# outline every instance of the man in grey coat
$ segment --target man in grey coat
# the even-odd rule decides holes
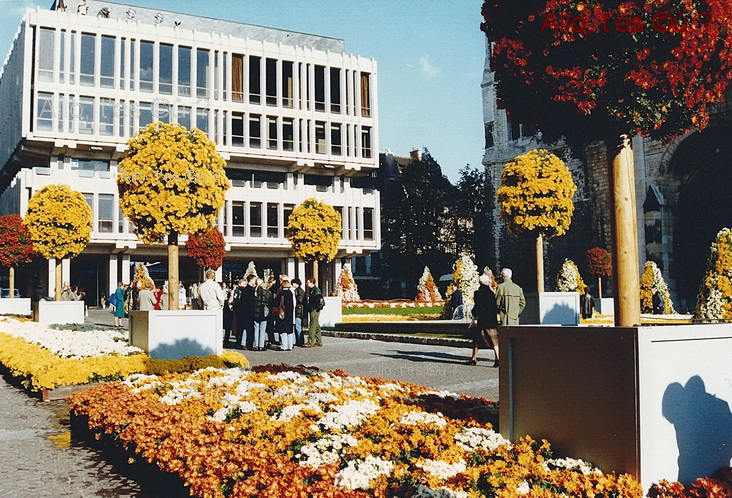
[[[502,325],[519,325],[519,317],[525,306],[525,300],[523,291],[520,286],[512,282],[512,269],[505,268],[501,271],[502,283],[498,285],[496,292],[496,302]]]

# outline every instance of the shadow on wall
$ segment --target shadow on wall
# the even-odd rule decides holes
[[[541,324],[576,325],[578,321],[577,318],[577,310],[574,309],[566,304],[556,304],[542,316]]]
[[[215,354],[215,351],[189,339],[183,339],[170,344],[166,343],[160,344],[149,352],[149,357],[156,359],[180,359],[186,356],[198,356],[202,357]]]
[[[678,460],[678,482],[688,485],[698,478],[710,476],[718,469],[729,465],[732,457],[732,413],[727,402],[705,391],[705,383],[700,376],[692,376],[684,386],[677,382],[668,385],[664,393],[662,404],[662,415],[675,426],[679,455]]]

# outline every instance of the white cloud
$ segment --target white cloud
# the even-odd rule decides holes
[[[20,17],[24,14],[26,9],[30,8],[34,10],[39,2],[32,0],[23,0],[17,3],[10,8],[8,13],[13,16]],[[50,0],[49,5],[44,6],[44,10],[45,9],[49,8],[51,3],[53,3],[53,0]]]
[[[435,77],[440,73],[440,69],[431,63],[428,57],[424,56],[419,59],[420,68],[423,76],[430,77]]]

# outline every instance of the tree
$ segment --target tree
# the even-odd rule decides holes
[[[560,270],[556,276],[556,287],[558,292],[577,292],[582,296],[585,292],[585,286],[578,268],[574,262],[566,258]]]
[[[472,317],[472,308],[474,304],[474,293],[480,286],[477,268],[472,259],[469,255],[463,254],[455,262],[453,266],[453,276],[452,283],[460,290],[465,311],[465,316],[468,318]],[[448,317],[443,311],[443,318],[451,319],[455,310],[448,307],[453,290],[453,286],[451,286],[446,293],[445,311],[447,311]]]
[[[341,216],[333,207],[314,198],[310,198],[304,201],[294,209],[289,218],[287,236],[293,248],[296,257],[307,262],[313,262],[313,274],[318,277],[318,261],[330,262],[337,253],[342,233]]]
[[[613,265],[616,270],[616,325],[629,326],[639,323],[637,235],[633,166],[629,138],[636,134],[669,140],[695,127],[703,130],[708,122],[708,107],[723,98],[732,74],[732,4],[723,0],[690,0],[658,3],[658,12],[649,1],[631,0],[618,4],[592,0],[577,2],[566,0],[530,0],[522,2],[486,0],[482,8],[483,21],[481,28],[492,43],[491,66],[498,82],[497,92],[500,102],[511,114],[512,121],[537,124],[542,133],[542,140],[551,143],[563,138],[577,148],[590,141],[602,140],[609,158],[613,209]],[[657,23],[660,7],[669,22]],[[571,29],[564,19],[583,29]]]
[[[62,259],[75,257],[86,247],[90,240],[92,228],[92,214],[91,209],[82,194],[65,185],[48,185],[36,192],[29,200],[25,218],[25,222],[34,250],[43,257],[47,259],[55,258],[56,262],[55,273],[55,300],[61,300],[62,284]]]
[[[484,170],[471,168],[467,165],[459,171],[460,176],[456,188],[457,195],[454,204],[454,218],[456,222],[454,238],[456,253],[466,252],[475,254],[477,260],[488,259],[484,246],[481,242],[485,239],[486,223],[486,207],[487,203],[486,194],[486,175]]]
[[[431,273],[429,267],[425,266],[424,270],[417,287],[417,294],[414,301],[421,302],[430,302],[441,301],[442,297]]]
[[[178,261],[178,234],[192,234],[209,230],[215,223],[219,211],[224,205],[226,191],[230,185],[225,173],[225,162],[217,151],[214,143],[199,129],[187,130],[182,125],[157,122],[147,126],[129,140],[126,156],[119,164],[119,173],[117,178],[121,209],[134,225],[136,235],[144,242],[149,244],[162,243],[167,237],[169,274],[169,289],[177,289],[179,284]],[[169,292],[169,310],[178,310],[178,296],[176,292]]]
[[[226,255],[225,245],[226,244],[222,234],[218,228],[214,226],[206,232],[191,234],[186,242],[187,253],[189,257],[193,258],[195,263],[200,267],[205,269],[209,268],[215,270],[222,266],[223,259]]]
[[[0,264],[9,268],[9,298],[14,298],[15,278],[15,268],[20,265],[26,264],[31,262],[35,254],[33,247],[27,228],[23,223],[23,219],[18,214],[13,214],[0,217]]]
[[[711,247],[706,273],[698,294],[694,319],[699,321],[726,322],[732,321],[732,230],[724,228],[717,235],[715,241]]]
[[[589,273],[594,276],[598,276],[598,297],[602,299],[602,277],[608,277],[612,275],[612,258],[610,253],[606,249],[598,247],[590,248],[586,253],[586,266]]]
[[[648,261],[645,265],[644,272],[640,284],[640,297],[641,309],[643,313],[653,313],[653,299],[652,297],[654,293],[659,293],[663,300],[664,306],[664,314],[670,314],[675,312],[668,287],[664,280],[661,272],[657,265],[652,261]]]
[[[502,186],[496,191],[500,206],[500,216],[507,222],[509,233],[516,236],[525,231],[533,234],[536,238],[536,254],[537,288],[538,292],[544,292],[543,247],[544,239],[563,235],[568,230],[574,210],[572,199],[576,188],[570,172],[561,159],[544,149],[535,149],[506,164],[502,177]]]

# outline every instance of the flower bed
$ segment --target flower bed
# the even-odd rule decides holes
[[[180,475],[195,496],[319,496],[323,497],[394,496],[453,497],[486,496],[587,496],[640,497],[641,487],[628,475],[607,475],[578,460],[552,458],[549,443],[523,438],[512,444],[492,430],[497,405],[487,400],[455,395],[405,383],[349,376],[340,371],[327,372],[312,368],[281,365],[229,370],[209,368],[189,374],[157,376],[133,375],[123,382],[113,382],[72,395],[69,399],[73,416],[84,419],[91,430],[113,436],[127,448],[166,471]]]
[[[445,301],[433,301],[431,302],[427,301],[423,302],[411,301],[389,301],[365,300],[363,301],[343,302],[343,308],[414,308],[427,307],[444,306]]]
[[[220,356],[192,357],[176,360],[153,360],[139,349],[128,345],[125,331],[93,327],[82,325],[62,326],[51,328],[32,322],[4,318],[0,323],[0,364],[26,388],[35,391],[121,378],[132,373],[157,373],[191,371],[209,366],[221,367],[235,365],[248,365],[246,358],[239,353],[227,352]]]

